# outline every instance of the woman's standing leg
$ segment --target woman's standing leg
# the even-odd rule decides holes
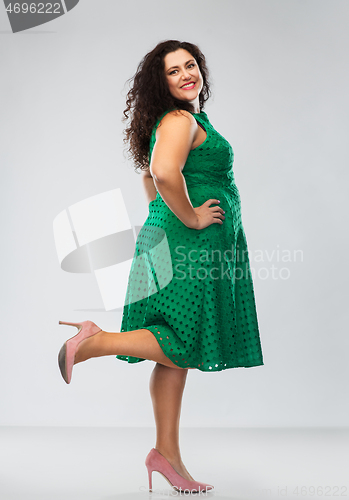
[[[179,370],[174,368],[157,363],[154,368],[150,380],[150,392],[152,400],[155,420],[156,424],[156,444],[155,448],[164,456],[181,476],[189,480],[195,480],[187,471],[181,459],[179,441],[179,427],[182,398],[187,376],[188,369]]]

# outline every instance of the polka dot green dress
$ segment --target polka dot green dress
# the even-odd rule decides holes
[[[250,268],[247,244],[241,218],[240,194],[234,180],[233,167],[234,154],[231,145],[212,127],[206,112],[191,113],[207,134],[205,141],[189,153],[183,172],[192,206],[197,208],[210,198],[220,200],[219,206],[225,211],[223,224],[215,223],[201,230],[189,228],[170,210],[158,192],[155,200],[149,202],[149,214],[138,235],[129,276],[122,319],[121,332],[145,328],[153,333],[165,355],[180,368],[196,368],[205,372],[214,372],[236,367],[252,367],[264,364],[259,333],[252,277]],[[149,161],[154,147],[156,129],[167,110],[158,120],[153,130],[150,142]],[[118,359],[134,363],[145,360],[131,356],[117,355]]]

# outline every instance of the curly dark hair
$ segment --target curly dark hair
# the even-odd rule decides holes
[[[122,122],[130,118],[130,124],[124,131],[124,143],[129,143],[128,152],[135,165],[135,170],[149,170],[149,163],[148,159],[150,139],[153,128],[157,120],[167,109],[180,109],[193,112],[193,108],[190,103],[174,98],[170,92],[166,78],[164,59],[166,55],[179,49],[185,49],[195,58],[203,79],[203,87],[199,96],[200,111],[202,111],[205,103],[211,95],[208,78],[209,74],[204,56],[197,45],[187,42],[181,42],[177,40],[167,40],[159,43],[153,50],[146,54],[138,66],[136,73],[127,82],[134,82],[127,95],[125,111],[123,112]]]

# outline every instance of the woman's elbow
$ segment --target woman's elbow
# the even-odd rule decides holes
[[[161,167],[156,167],[156,166],[152,168],[152,175],[155,182],[160,183],[164,183],[180,175],[180,170],[177,166],[171,165],[161,165]]]

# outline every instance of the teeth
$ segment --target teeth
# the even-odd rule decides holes
[[[194,83],[189,83],[191,84],[187,84],[181,87],[183,88],[194,85]]]

